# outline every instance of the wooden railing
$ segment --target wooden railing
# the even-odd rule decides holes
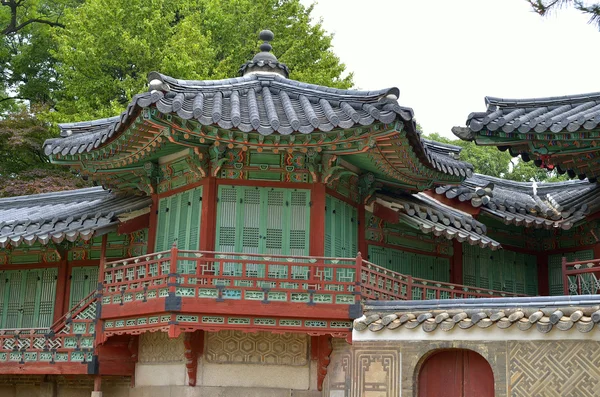
[[[563,286],[565,295],[577,295],[600,294],[600,259],[581,261],[567,262],[567,260],[564,256],[562,260]]]
[[[521,296],[525,295],[455,284],[424,279],[401,274],[390,270],[367,261],[363,260],[363,266],[361,272],[361,289],[363,298],[374,300],[416,300],[439,299],[482,298],[498,297]]]
[[[339,258],[229,253],[205,251],[193,251],[179,250],[175,247],[167,251],[106,263],[104,274],[103,304],[121,304],[137,301],[143,301],[168,296],[173,293],[177,296],[203,299],[260,301],[265,302],[283,302],[320,304],[324,303],[349,305],[358,302],[358,285],[361,263],[357,258]]]
[[[44,362],[53,364],[62,363],[84,363],[92,361],[94,349],[96,306],[95,291],[77,304],[49,328],[14,329],[0,329],[0,365],[4,363],[23,364],[30,362]],[[82,367],[82,371],[86,369]]]
[[[124,304],[129,302],[144,301],[169,296],[170,291],[177,296],[221,301],[234,300],[320,304],[355,304],[361,299],[394,300],[417,300],[520,296],[525,295],[423,279],[397,273],[362,259],[360,254],[355,258],[339,258],[250,254],[179,250],[175,246],[169,251],[160,252],[123,260],[105,263],[103,304]]]

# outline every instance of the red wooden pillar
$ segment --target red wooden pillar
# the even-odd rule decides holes
[[[366,238],[366,212],[364,203],[360,202],[358,208],[358,247],[359,251],[362,255],[363,258],[369,259],[368,250],[368,246]]]
[[[157,194],[152,194],[152,203],[150,212],[150,216],[148,232],[147,253],[151,253],[155,252],[155,244],[157,227],[158,209],[158,203],[159,199]]]
[[[545,296],[549,295],[549,281],[548,258],[548,254],[544,253],[539,253],[536,255],[537,261],[537,265],[538,287],[538,295]]]
[[[600,259],[600,243],[597,243],[593,245],[593,258],[596,259]]]
[[[66,258],[67,252],[61,255],[61,259],[59,263],[57,279],[56,288],[56,297],[54,310],[53,323],[60,319],[66,311],[65,306],[68,302],[67,297],[68,271],[67,256]]]
[[[455,239],[453,242],[453,253],[451,265],[451,270],[450,279],[452,283],[457,284],[464,284],[463,279],[463,256],[462,243]]]
[[[310,239],[309,254],[312,256],[324,256],[325,242],[325,235],[326,191],[326,186],[322,183],[315,183],[311,188],[311,198],[310,221]]]
[[[205,183],[203,187],[202,198],[201,225],[199,248],[202,251],[214,251],[215,247],[217,212],[217,179],[211,176],[206,178]]]
[[[102,300],[103,286],[101,290],[99,285],[103,285],[105,277],[106,250],[107,244],[107,239],[108,235],[106,234],[102,236],[100,253],[99,270],[98,277],[99,283],[98,287],[100,290],[97,295],[97,302],[98,308],[101,304]],[[96,336],[95,339],[95,347],[105,342],[105,337],[103,332],[104,320],[98,319],[95,326],[95,332]]]

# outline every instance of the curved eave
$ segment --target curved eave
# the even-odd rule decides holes
[[[119,216],[125,214],[145,208],[149,208],[152,199],[144,197],[119,197],[101,188],[90,188],[80,190],[11,198],[7,200],[0,200],[0,248],[17,247],[24,245],[31,246],[37,243],[44,245],[53,242],[58,244],[66,240],[72,242],[79,240],[87,241],[96,236],[104,234],[116,229],[119,223]]]

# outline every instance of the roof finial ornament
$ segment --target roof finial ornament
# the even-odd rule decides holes
[[[262,45],[261,43],[260,50],[263,52],[270,52],[272,49],[272,45],[271,47],[270,42],[274,39],[274,35],[272,31],[268,30],[262,30],[259,35],[259,39],[264,41]]]
[[[262,30],[259,35],[259,39],[264,41],[259,47],[261,52],[257,53],[252,60],[247,62],[241,66],[239,72],[241,76],[252,74],[260,74],[262,73],[277,74],[287,78],[289,75],[289,70],[285,64],[279,62],[273,53],[271,53],[272,47],[270,43],[274,38],[273,32],[269,30]]]

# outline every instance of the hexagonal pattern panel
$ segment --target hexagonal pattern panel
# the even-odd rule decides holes
[[[170,339],[167,333],[163,332],[149,332],[140,335],[139,348],[139,363],[167,363],[184,362],[185,360],[184,354],[183,333],[178,338]]]
[[[208,333],[206,341],[205,357],[208,362],[221,363],[238,363],[272,365],[282,365],[300,366],[308,364],[308,335],[290,334],[274,334],[266,332],[246,333],[239,331],[225,330],[217,332]]]

